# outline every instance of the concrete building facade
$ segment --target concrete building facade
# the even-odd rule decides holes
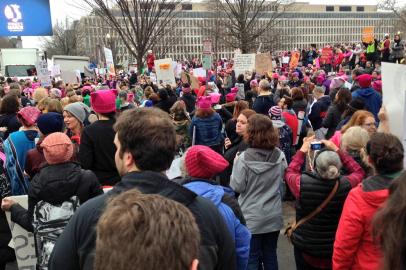
[[[346,43],[351,44],[361,42],[362,31],[363,27],[374,27],[376,38],[382,39],[385,33],[394,34],[397,17],[391,13],[378,11],[376,5],[311,5],[307,3],[293,3],[282,15],[277,18],[277,27],[279,38],[278,42],[267,44],[261,47],[262,51],[288,50],[309,48],[310,44],[314,44],[318,47],[328,44]],[[165,56],[180,60],[201,57],[203,40],[208,38],[215,39],[212,33],[218,19],[214,10],[206,2],[183,4],[178,15],[179,20],[177,26],[166,32],[154,49],[159,52],[166,51]],[[134,62],[120,38],[107,23],[97,16],[87,16],[79,19],[78,26],[85,35],[81,42],[86,54],[96,61],[102,60],[102,46],[112,48],[116,63],[125,66]],[[228,58],[233,56],[234,50],[219,40],[216,43],[216,56]],[[266,23],[268,15],[266,13],[260,18],[259,23]],[[270,10],[268,18],[272,17]],[[265,38],[268,33],[263,33]]]

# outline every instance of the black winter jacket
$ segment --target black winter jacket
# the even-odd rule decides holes
[[[95,227],[102,213],[108,198],[134,188],[145,194],[158,194],[183,204],[192,212],[200,229],[201,237],[199,263],[199,269],[205,270],[222,269],[232,270],[236,268],[235,262],[237,257],[233,248],[234,244],[222,217],[214,204],[208,200],[198,196],[193,192],[170,180],[162,174],[150,171],[144,171],[142,172],[132,172],[122,177],[121,181],[115,185],[111,191],[101,196],[90,200],[79,208],[68,224],[55,246],[49,262],[49,270],[65,270],[81,269],[88,270],[93,269],[94,253],[96,237]]]
[[[33,233],[33,228],[32,224],[34,208],[37,203],[42,200],[54,205],[60,204],[75,195],[78,197],[81,204],[94,197],[104,193],[95,175],[90,171],[81,169],[80,165],[75,163],[70,162],[65,164],[49,165],[44,167],[36,175],[31,182],[28,192],[28,210],[24,209],[21,205],[16,204],[11,207],[11,220],[15,222],[28,231]]]
[[[322,125],[323,127],[328,129],[326,136],[326,139],[330,139],[334,134],[338,125],[339,124],[341,120],[341,116],[343,112],[340,111],[338,107],[334,104],[333,105],[329,107],[326,117],[323,120]]]

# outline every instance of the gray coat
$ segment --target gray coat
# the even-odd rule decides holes
[[[391,49],[392,49],[391,56],[394,58],[403,58],[404,56],[404,42],[402,39],[399,43],[399,45],[395,44],[397,43],[393,41],[390,43],[392,44]]]
[[[274,150],[265,150],[249,148],[240,155],[233,165],[230,186],[234,191],[240,193],[238,200],[240,205],[248,227],[252,234],[259,234],[279,231],[283,226],[281,191],[281,185],[283,180],[284,170],[288,167],[284,153],[276,147]]]

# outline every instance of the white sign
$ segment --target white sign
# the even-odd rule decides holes
[[[47,61],[43,60],[42,60],[38,62],[37,66],[37,70],[38,78],[40,81],[42,86],[46,87],[51,85],[51,80],[48,68],[48,64]]]
[[[155,66],[156,74],[158,82],[162,81],[162,83],[167,84],[175,84],[176,82],[174,74],[173,63],[173,62],[171,58],[167,58],[165,59],[155,60],[154,62]]]
[[[15,250],[18,267],[20,269],[36,269],[36,261],[35,249],[34,238],[33,234],[28,232],[17,224],[11,221],[11,216],[10,212],[6,212],[7,221],[8,221],[12,236],[9,246]],[[28,195],[23,195],[21,196],[12,196],[13,199],[17,201],[20,205],[26,209],[28,208]]]
[[[406,77],[406,66],[382,62],[382,82],[383,104],[386,108],[389,120],[390,132],[399,137],[402,142],[404,147],[406,147]]]
[[[206,54],[210,54],[212,51],[212,41],[208,39],[207,40],[203,40],[203,53]]]
[[[234,64],[233,68],[235,72],[235,76],[238,77],[238,75],[242,74],[246,74],[246,72],[252,72],[255,68],[255,54],[236,54],[234,58]]]
[[[203,54],[202,59],[202,64],[204,69],[206,70],[210,70],[212,66],[212,58],[211,54]]]
[[[63,71],[60,76],[65,83],[69,83],[74,84],[78,83],[78,81],[76,71]],[[101,71],[100,69],[99,71]]]
[[[202,68],[195,68],[197,69],[193,69],[193,76],[196,77],[206,77],[206,70]]]
[[[105,47],[104,46],[104,51],[106,62],[106,66],[109,72],[109,76],[110,75],[114,76],[115,74],[114,61],[113,57],[112,50]]]
[[[59,64],[58,65],[54,65],[52,69],[52,76],[59,76],[61,73],[61,68]]]

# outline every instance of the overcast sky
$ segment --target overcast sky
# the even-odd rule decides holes
[[[81,4],[82,0],[50,0],[51,10],[51,14],[53,25],[58,21],[63,21],[64,23],[67,16],[69,20],[77,19],[87,14],[86,8],[83,8],[86,4],[82,4],[82,9],[76,7]],[[311,0],[309,1],[299,1],[302,2],[309,2],[312,4],[336,4],[345,5],[354,4],[354,0]],[[41,38],[35,37],[23,37],[23,44],[24,48],[39,48],[41,44]],[[362,5],[372,5],[377,3],[377,0],[357,0],[355,4]],[[406,0],[402,0],[402,1],[406,2]],[[74,2],[74,4],[71,3]]]

